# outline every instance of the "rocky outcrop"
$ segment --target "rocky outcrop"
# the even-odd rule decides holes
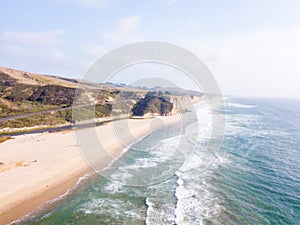
[[[170,101],[173,105],[172,114],[175,114],[187,111],[195,104],[201,101],[202,97],[200,96],[192,96],[185,95],[181,96],[170,96]]]
[[[141,99],[133,106],[132,111],[132,116],[145,116],[143,117],[152,116],[164,116],[181,113],[185,112],[190,110],[193,105],[196,104],[201,101],[202,97],[200,96],[191,96],[185,95],[181,96],[167,95],[159,95],[161,96],[151,94],[147,94],[144,98]]]
[[[134,106],[132,110],[132,115],[135,116],[154,116],[158,115],[165,116],[170,115],[173,108],[173,104],[167,99],[163,97],[159,96],[147,96],[147,97],[140,99]]]

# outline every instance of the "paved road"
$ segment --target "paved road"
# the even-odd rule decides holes
[[[82,107],[91,106],[91,104],[86,104],[88,105],[82,105],[69,107],[56,109],[52,109],[43,111],[30,113],[19,115],[13,116],[2,118],[0,118],[0,122],[3,122],[15,119],[19,119],[41,114],[55,112],[59,111],[63,111],[74,108],[78,108]],[[125,101],[118,101],[118,103],[123,102],[128,102],[128,100],[123,100]],[[131,101],[130,99],[129,101]]]
[[[18,131],[14,133],[4,134],[7,136],[18,136],[26,134],[37,134],[47,132],[51,133],[56,132],[69,130],[74,129],[81,129],[93,127],[98,126],[100,126],[108,122],[113,121],[110,119],[102,121],[99,122],[83,124],[79,126],[75,125],[67,125],[59,127],[48,128],[44,128],[36,130],[28,131],[21,131],[23,132]]]
[[[0,118],[0,122],[5,122],[11,120],[24,118],[36,115],[40,115],[41,114],[54,112],[67,110],[72,108],[70,107],[66,107],[68,108],[64,108],[54,109],[48,110],[37,112],[29,113],[20,115],[12,116],[4,118]]]
[[[15,119],[19,119],[28,117],[36,115],[40,115],[46,113],[56,112],[59,111],[63,111],[74,108],[78,108],[82,107],[91,106],[89,103],[88,105],[84,105],[68,107],[65,108],[53,109],[42,111],[30,113],[19,115],[13,116],[2,118],[0,118],[0,122],[3,122]]]

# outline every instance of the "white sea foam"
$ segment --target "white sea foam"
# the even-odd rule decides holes
[[[227,115],[226,118],[226,123],[225,134],[228,135],[238,135],[236,134],[252,135],[253,133],[253,128],[250,127],[255,125],[255,127],[259,130],[261,130],[259,126],[260,126],[259,121],[261,120],[261,116],[259,115],[245,115],[239,114],[238,117],[235,113],[234,115]]]
[[[133,218],[141,220],[143,220],[144,214],[138,209],[129,201],[125,201],[118,199],[99,198],[97,199],[93,199],[83,204],[79,209],[79,211],[83,212],[85,214],[90,215],[88,214],[103,215],[109,215],[114,218],[117,216],[126,216],[129,218]]]
[[[130,144],[130,145],[122,149],[121,153],[118,155],[120,156],[118,156],[111,160],[111,161],[105,168],[101,169],[102,170],[98,172],[103,172],[109,169],[124,155],[130,148],[131,147],[135,144],[137,143],[149,135],[150,134],[146,134],[135,142]]]
[[[231,163],[231,160],[227,157],[224,155],[221,154],[223,153],[215,153],[216,158],[216,162],[219,164],[223,164],[222,165]]]
[[[113,180],[111,180],[111,181],[107,183],[104,187],[104,189],[108,192],[113,194],[115,193],[119,193],[124,192],[123,185],[121,182]]]
[[[218,210],[218,199],[212,195],[209,189],[208,183],[203,180],[196,183],[189,184],[190,181],[195,181],[196,177],[191,177],[186,179],[189,181],[185,181],[179,178],[178,186],[176,189],[175,195],[177,199],[177,204],[175,209],[175,213],[176,217],[175,220],[176,224],[182,225],[193,224],[201,224],[203,219],[210,217],[216,214]]]
[[[229,103],[231,102],[227,103],[228,108],[229,107],[242,108],[254,108],[257,106],[245,104],[235,103]]]
[[[15,220],[8,224],[8,225],[20,223],[25,220],[31,217],[38,211],[39,211],[52,204],[63,199],[75,190],[81,183],[82,182],[86,179],[90,177],[93,173],[88,173],[79,178],[75,186],[69,189],[64,193],[53,199],[48,201],[42,205],[42,206],[35,210],[27,214],[16,220]],[[49,217],[51,214],[52,213],[49,213],[45,215],[44,214],[43,218]]]
[[[214,168],[216,168],[221,164],[230,163],[226,156],[220,153],[210,151],[205,145],[206,141],[210,139],[213,125],[212,115],[208,107],[198,110],[198,118],[200,122],[198,123],[199,133],[199,137],[198,141],[199,145],[189,161],[182,167],[180,169],[176,174],[178,178],[177,182],[178,186],[176,188],[175,194],[177,201],[175,212],[176,218],[175,223],[180,225],[191,224],[203,224],[203,219],[206,218],[212,217],[218,213],[220,208],[220,201],[210,190],[210,182],[207,182],[213,175]],[[244,117],[245,122],[248,122],[249,117]],[[241,107],[240,105],[236,105],[236,107]],[[234,126],[234,123],[229,125]]]
[[[101,207],[101,204],[105,201],[102,199],[94,199],[96,200],[92,200],[92,201],[87,203],[82,206],[81,206],[80,210],[85,214],[92,214],[96,208],[97,209],[100,205]]]
[[[151,218],[151,214],[153,214],[154,210],[153,205],[154,207],[154,203],[152,203],[147,197],[146,200],[147,209],[146,216],[146,224],[148,225],[152,224]]]
[[[146,214],[146,224],[148,225],[167,224],[171,224],[174,222],[175,216],[173,213],[173,207],[168,204],[169,203],[164,204],[158,203],[154,203],[154,200],[150,199],[151,198],[146,198],[147,211]]]
[[[38,209],[31,212],[14,221],[13,221],[8,225],[12,224],[19,223],[29,218],[37,211],[41,210],[47,206],[52,204],[63,199],[75,190],[81,182],[90,177],[93,173],[94,172],[86,174],[79,178],[75,186],[69,189],[64,193],[60,195],[54,199],[50,200],[45,203],[39,208]],[[147,134],[139,139],[137,142],[133,143],[128,147],[123,149],[122,152],[119,157],[115,158],[108,166],[103,169],[103,171],[104,171],[112,166],[123,154],[127,152],[130,147],[150,134]],[[107,187],[107,190],[109,190],[109,188],[113,187],[112,190],[116,192],[122,189],[121,186],[123,184],[119,183],[112,183],[110,187]],[[46,214],[45,216],[50,216],[50,214]],[[38,134],[32,134],[35,135],[40,135]]]
[[[155,170],[159,164],[162,164],[176,155],[177,147],[179,143],[181,135],[173,137],[161,141],[161,144],[155,148],[151,149],[144,157],[135,158],[133,163],[120,166],[110,177],[114,181],[122,182],[123,183],[127,183],[131,181],[134,176],[135,180],[132,182],[136,182],[136,178],[138,171],[141,172],[142,170],[154,168],[152,170],[158,172]],[[150,177],[144,177],[146,179],[150,179]],[[163,175],[162,171],[159,175]],[[140,172],[140,176],[144,176]],[[143,180],[143,177],[139,178]]]
[[[51,216],[52,213],[50,212],[46,214],[42,217],[41,216],[41,220],[42,220]]]
[[[271,136],[277,138],[275,137],[281,138],[286,137],[290,135],[291,134],[285,131],[270,129],[259,129],[261,130],[256,130],[254,131],[252,136],[256,136],[260,137],[267,136]]]

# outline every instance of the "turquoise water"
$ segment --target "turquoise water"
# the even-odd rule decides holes
[[[207,146],[210,129],[210,119],[209,110],[204,108],[199,109],[198,115],[202,124],[199,131],[200,138],[196,143],[186,134],[195,124],[187,122],[182,129],[177,126],[157,131],[146,137],[126,151],[121,158],[103,172],[101,176],[86,179],[72,194],[19,222],[21,224],[300,224],[300,101],[295,100],[249,99],[230,98],[226,100],[226,130],[221,148],[213,152]],[[187,158],[186,153],[194,152],[187,164],[182,168],[182,164]]]

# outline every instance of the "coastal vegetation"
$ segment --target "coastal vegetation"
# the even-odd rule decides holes
[[[189,91],[190,95],[186,94],[186,89],[183,95],[181,89],[172,88],[168,89],[159,87],[148,89],[144,87],[122,87],[109,84],[100,84],[87,81],[35,74],[7,68],[0,67],[0,134],[11,133],[11,130],[24,129],[30,130],[40,126],[44,128],[65,125],[74,123],[72,112],[75,112],[77,121],[95,118],[109,117],[116,118],[123,118],[133,116],[154,116],[159,115],[164,116],[171,115],[172,112],[183,112],[186,107],[184,102],[189,102],[195,95],[202,96],[194,91]],[[76,104],[73,105],[76,96]],[[77,109],[72,111],[72,107]]]

